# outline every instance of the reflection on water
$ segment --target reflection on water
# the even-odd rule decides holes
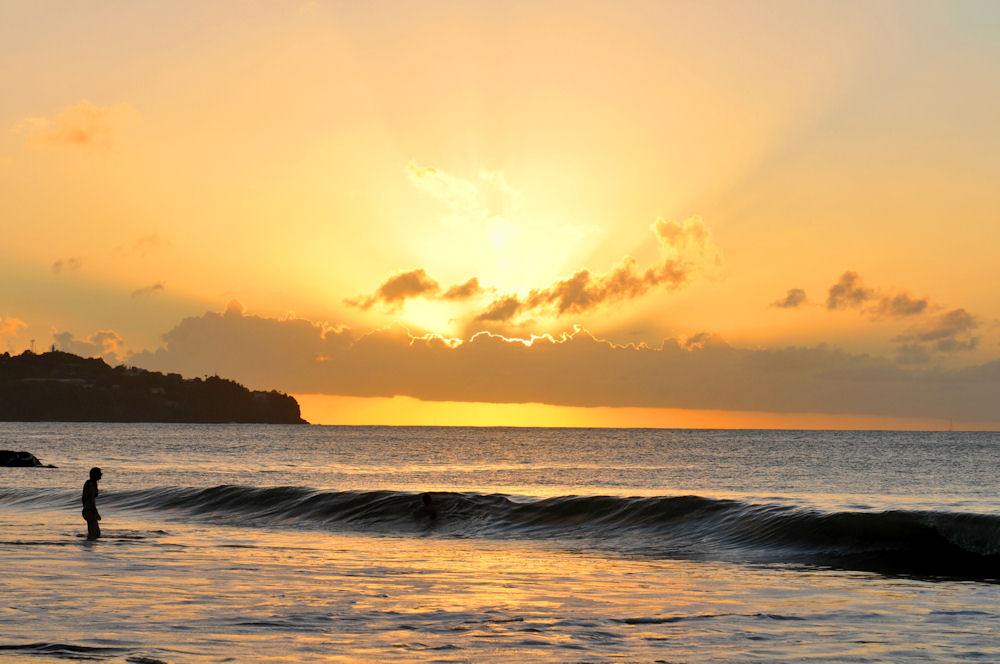
[[[109,649],[79,653],[97,659],[164,661],[256,661],[285,658],[297,661],[461,661],[544,662],[627,660],[684,662],[881,660],[951,662],[959,652],[979,651],[987,660],[998,656],[996,594],[994,586],[886,578],[865,574],[689,561],[609,558],[547,543],[360,536],[166,524],[122,518],[104,542],[65,544],[76,525],[61,514],[30,513],[26,520],[4,515],[0,551],[17,576],[5,575],[0,626],[3,646],[49,645]],[[35,655],[66,659],[73,649]],[[36,539],[41,521],[47,523],[47,539]],[[26,654],[25,648],[0,654]]]

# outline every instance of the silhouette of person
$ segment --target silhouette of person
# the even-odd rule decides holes
[[[436,519],[437,514],[437,510],[432,501],[432,496],[428,493],[422,493],[420,497],[421,499],[421,504],[416,511],[416,516],[431,519]]]
[[[97,509],[96,502],[98,491],[98,482],[102,476],[102,472],[99,467],[95,467],[90,470],[89,479],[84,483],[82,494],[82,503],[83,507],[82,514],[88,525],[88,531],[87,540],[93,540],[97,539],[102,535],[98,522],[102,519]]]

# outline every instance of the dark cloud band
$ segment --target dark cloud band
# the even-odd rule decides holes
[[[295,318],[281,320],[242,314],[239,307],[230,307],[225,314],[213,313],[186,319],[165,335],[166,348],[133,356],[128,361],[147,368],[196,375],[219,373],[256,387],[278,388],[292,392],[361,396],[408,395],[419,399],[588,406],[624,406],[823,413],[842,413],[972,420],[994,420],[1000,395],[1000,360],[961,370],[905,368],[886,359],[848,353],[829,348],[737,349],[710,334],[682,341],[668,339],[661,347],[619,346],[595,338],[582,329],[558,338],[538,337],[528,343],[482,332],[464,341],[432,336],[414,337],[398,326],[363,334]]]

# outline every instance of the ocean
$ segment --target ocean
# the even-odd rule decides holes
[[[57,468],[0,468],[0,660],[34,663],[79,660],[143,664],[195,662],[997,662],[1000,654],[1000,434],[979,432],[858,432],[45,423],[0,423],[0,448],[29,451]],[[91,465],[104,469],[98,501],[104,537],[85,541],[79,494]]]

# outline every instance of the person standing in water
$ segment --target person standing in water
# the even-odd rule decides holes
[[[99,467],[95,467],[90,470],[89,479],[85,482],[82,493],[83,517],[86,521],[88,526],[88,531],[87,540],[93,540],[98,539],[101,535],[99,524],[101,517],[97,509],[96,502],[98,491],[98,482],[102,476],[102,472]]]

